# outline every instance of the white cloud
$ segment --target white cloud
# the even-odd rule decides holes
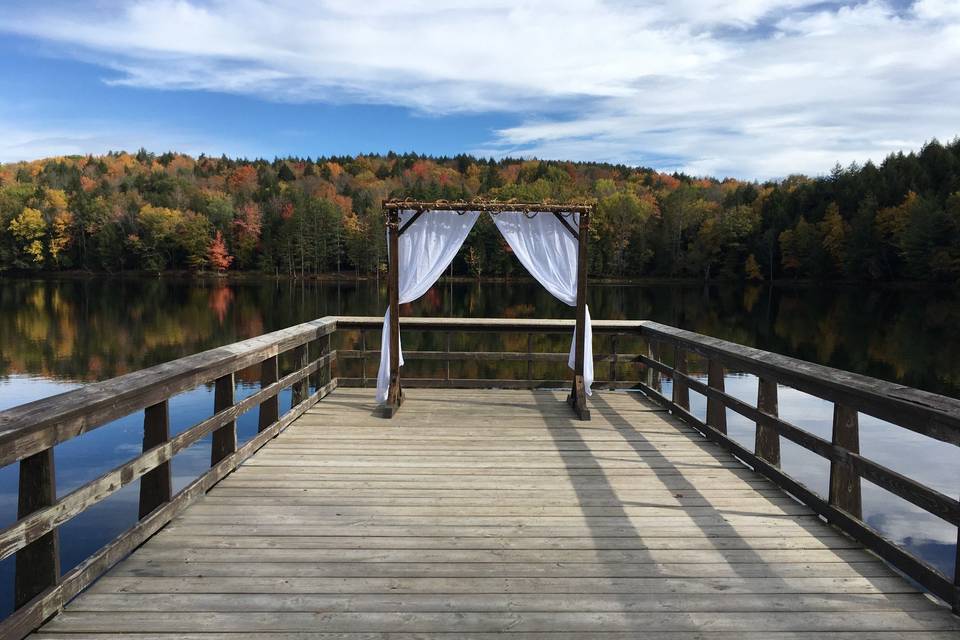
[[[451,3],[331,0],[321,3],[255,0],[138,0],[117,11],[61,8],[54,12],[29,6],[0,17],[0,29],[63,44],[66,51],[94,60],[119,72],[110,82],[160,89],[196,89],[252,95],[274,100],[383,103],[435,114],[495,111],[517,114],[520,124],[493,133],[488,144],[474,151],[644,163],[655,157],[660,168],[755,177],[777,176],[799,171],[822,173],[835,163],[880,157],[900,147],[916,147],[933,137],[950,139],[960,131],[960,1],[922,0],[904,10],[882,0],[846,4],[808,0],[677,0],[673,2],[603,2],[599,0],[461,0]]]
[[[241,157],[254,155],[249,150],[235,146],[232,142],[217,140],[198,132],[187,131],[157,130],[147,123],[142,126],[132,126],[128,124],[119,129],[115,124],[90,122],[59,124],[34,123],[25,125],[22,121],[15,122],[0,117],[0,163],[55,156],[95,154],[104,154],[110,151],[134,151],[142,147],[157,151],[173,150],[196,155],[203,153],[214,155],[225,153]]]

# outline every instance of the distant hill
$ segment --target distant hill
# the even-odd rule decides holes
[[[954,281],[960,279],[960,139],[945,145],[933,140],[916,153],[891,155],[878,165],[835,167],[829,175],[815,178],[792,176],[779,182],[759,183],[659,173],[651,169],[601,163],[404,155],[248,160],[145,152],[57,158],[0,165],[0,270],[81,270],[115,272],[129,270],[255,271],[303,276],[340,271],[367,275],[382,267],[385,256],[383,225],[379,205],[383,198],[466,199],[478,196],[529,201],[594,199],[598,207],[591,229],[590,268],[596,275],[752,279],[812,278],[816,279]],[[483,217],[453,265],[456,274],[476,276],[509,275],[521,270],[488,220]]]

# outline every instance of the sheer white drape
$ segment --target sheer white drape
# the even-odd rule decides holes
[[[555,297],[570,306],[575,306],[578,275],[578,241],[554,214],[547,212],[528,215],[522,212],[501,212],[491,217],[517,257],[531,275],[537,280]],[[587,395],[592,394],[591,387],[594,377],[591,320],[588,307],[585,314],[584,357],[584,383]],[[567,366],[574,369],[576,341],[573,337]],[[572,214],[566,219],[575,230],[579,225],[579,214]]]
[[[399,300],[401,304],[411,302],[424,295],[442,274],[457,253],[479,216],[479,212],[466,212],[461,214],[443,211],[427,211],[405,230],[398,240],[398,260]],[[390,315],[389,308],[384,318],[382,335],[380,369],[378,374],[376,399],[381,403],[386,400],[389,382],[390,362]],[[414,211],[406,210],[399,213],[399,222],[401,229],[407,221],[415,215]],[[399,361],[400,366],[404,364],[401,350]]]

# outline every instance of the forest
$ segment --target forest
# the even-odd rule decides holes
[[[756,182],[661,173],[652,169],[600,163],[396,154],[247,160],[146,152],[60,157],[0,165],[0,273],[79,271],[97,273],[187,271],[201,273],[255,272],[304,278],[332,274],[348,277],[370,275],[384,270],[386,254],[381,199],[395,197],[434,200],[484,198],[524,201],[591,201],[597,205],[590,229],[590,271],[593,276],[758,280],[960,281],[960,138],[946,144],[933,140],[916,152],[891,154],[879,164],[837,166],[821,177],[794,175],[778,181]],[[452,266],[454,274],[476,278],[524,275],[490,220],[483,216]]]

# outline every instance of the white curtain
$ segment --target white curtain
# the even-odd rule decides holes
[[[407,228],[398,240],[398,272],[400,304],[411,302],[424,295],[443,273],[459,250],[479,216],[479,212],[466,212],[461,214],[445,211],[429,211],[420,216]],[[377,383],[377,402],[382,403],[387,399],[390,371],[390,313],[388,308],[383,324],[380,366]],[[400,228],[415,215],[414,211],[400,211],[399,218]],[[401,351],[398,364],[404,364]]]
[[[578,271],[578,241],[553,213],[543,212],[528,215],[522,212],[502,212],[491,217],[517,257],[531,275],[537,280],[555,297],[570,306],[576,306]],[[591,387],[594,377],[591,322],[589,309],[585,309],[584,360],[584,383],[587,395],[592,395]],[[574,336],[569,355],[568,366],[574,369],[576,341]],[[579,214],[572,214],[566,219],[574,229],[579,229]]]

